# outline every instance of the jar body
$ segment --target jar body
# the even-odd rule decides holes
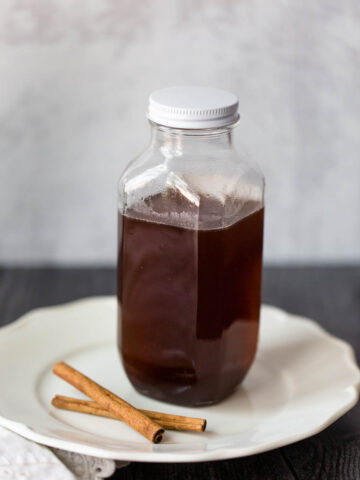
[[[119,252],[118,259],[119,349],[125,370],[133,386],[141,393],[160,400],[183,405],[200,405],[216,403],[230,394],[243,379],[250,368],[256,352],[261,296],[262,247],[263,241],[264,183],[262,174],[238,156],[231,143],[231,128],[214,130],[205,134],[167,129],[154,125],[151,146],[124,171],[119,183]]]

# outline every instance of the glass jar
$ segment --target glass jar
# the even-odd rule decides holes
[[[175,87],[157,91],[150,96],[148,115],[151,127],[151,142],[147,149],[127,166],[120,179],[118,189],[118,281],[119,325],[118,344],[125,370],[133,386],[141,393],[163,401],[184,405],[201,405],[219,402],[233,392],[246,375],[254,359],[257,347],[261,293],[264,199],[264,179],[261,172],[238,154],[232,142],[233,129],[238,120],[238,102],[235,96],[222,90],[198,87]]]

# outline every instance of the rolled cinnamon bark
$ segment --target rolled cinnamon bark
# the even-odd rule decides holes
[[[206,427],[206,420],[201,418],[188,417],[138,409],[140,411],[159,424],[165,429],[171,430],[184,431],[203,432]],[[58,408],[110,418],[118,420],[122,420],[122,416],[115,415],[102,407],[95,402],[60,395],[56,395],[52,400],[52,405]]]
[[[97,403],[98,405],[114,415],[121,417],[123,421],[153,443],[160,443],[163,437],[164,430],[159,424],[144,414],[122,399],[70,366],[63,362],[59,362],[53,368],[53,373],[72,385]]]

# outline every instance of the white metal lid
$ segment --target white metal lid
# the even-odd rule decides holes
[[[195,129],[216,128],[228,125],[237,121],[239,117],[238,110],[238,99],[234,94],[217,88],[194,86],[178,86],[157,90],[150,95],[147,116],[150,120],[158,124],[174,128]]]

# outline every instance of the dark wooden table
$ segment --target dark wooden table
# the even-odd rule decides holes
[[[113,478],[124,479],[190,480],[195,479],[211,480],[216,479],[233,480],[237,479],[252,480],[313,480],[317,479],[332,480],[350,480],[360,479],[360,403],[347,414],[320,434],[288,446],[259,455],[231,460],[193,464],[154,464],[134,463],[116,473]],[[264,269],[263,298],[264,302],[278,306],[290,311],[315,319],[330,332],[346,340],[353,345],[359,363],[360,357],[360,267],[281,267]],[[0,272],[0,326],[11,322],[27,311],[36,307],[60,303],[87,296],[106,294],[113,294],[115,290],[115,273],[114,269],[93,268],[89,269],[69,268],[18,269],[2,268]]]

